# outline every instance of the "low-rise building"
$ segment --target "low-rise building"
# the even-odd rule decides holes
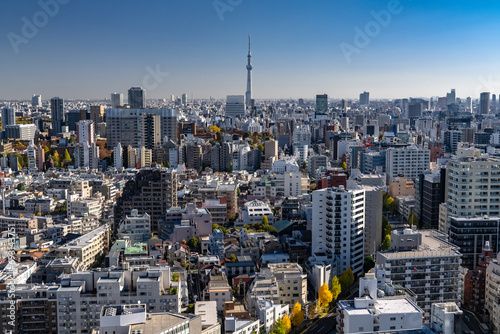
[[[84,270],[88,269],[109,247],[110,229],[109,225],[103,225],[95,230],[67,243],[56,250],[56,255],[59,257],[74,257],[79,260]]]
[[[367,273],[365,277],[360,279],[359,297],[349,301],[342,301],[338,302],[338,306],[337,325],[336,329],[338,334],[359,333],[397,333],[422,329],[422,322],[423,310],[410,298],[404,298],[400,296],[384,297],[379,296],[379,292],[377,286],[377,280],[373,273]]]

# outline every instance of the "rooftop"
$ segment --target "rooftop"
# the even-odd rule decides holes
[[[406,251],[392,251],[379,252],[378,254],[388,259],[407,258],[422,258],[429,257],[452,256],[461,256],[461,254],[458,247],[446,241],[447,236],[443,233],[436,230],[421,230],[419,231],[412,231],[412,233],[420,233],[422,236],[422,242],[418,249]]]

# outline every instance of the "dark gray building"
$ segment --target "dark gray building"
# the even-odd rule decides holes
[[[130,108],[133,109],[144,109],[146,106],[146,90],[141,87],[133,87],[129,89],[128,94],[128,103]]]
[[[481,217],[450,217],[448,229],[449,241],[456,246],[460,247],[460,251],[463,256],[461,265],[470,269],[476,268],[478,256],[482,253],[482,248],[488,240],[495,255],[498,251],[498,247],[500,228],[500,217],[493,217],[483,216]]]
[[[52,130],[52,134],[54,135],[62,132],[62,127],[64,124],[64,102],[63,98],[55,97],[51,99],[51,108]]]

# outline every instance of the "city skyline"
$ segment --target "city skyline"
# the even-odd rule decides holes
[[[148,98],[163,98],[184,93],[196,99],[223,98],[227,95],[245,94],[246,76],[247,35],[252,34],[253,94],[254,99],[313,98],[317,94],[327,93],[331,98],[357,98],[362,91],[369,91],[372,99],[443,95],[452,88],[457,89],[457,96],[479,98],[480,91],[500,92],[500,78],[494,75],[500,69],[494,58],[496,47],[491,41],[499,24],[495,18],[498,3],[488,2],[467,6],[465,1],[443,3],[398,1],[390,1],[374,5],[366,1],[349,4],[345,3],[291,4],[281,1],[272,3],[233,1],[200,2],[195,6],[183,3],[176,5],[174,14],[170,3],[136,4],[113,1],[101,4],[97,13],[94,6],[73,1],[48,0],[29,4],[15,2],[3,4],[1,34],[2,38],[0,99],[28,99],[34,94],[40,94],[46,99],[55,96],[71,99],[107,99],[112,92],[126,93],[129,88],[149,83]],[[56,2],[57,8],[46,5]],[[31,24],[35,30],[25,28]]]

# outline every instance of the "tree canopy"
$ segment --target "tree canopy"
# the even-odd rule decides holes
[[[341,286],[338,278],[335,276],[332,280],[332,286],[330,292],[331,290],[333,300],[336,300],[341,292]]]

